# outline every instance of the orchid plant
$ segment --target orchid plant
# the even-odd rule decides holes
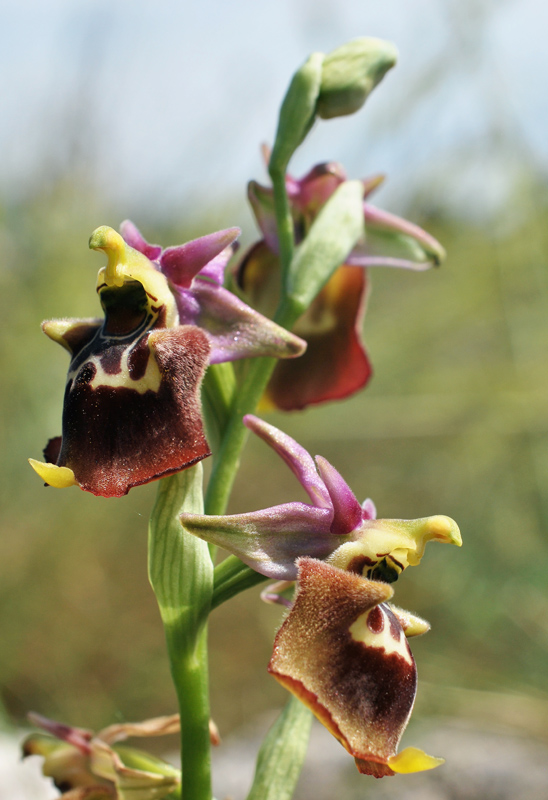
[[[44,483],[61,489],[75,485],[98,496],[119,497],[138,485],[158,480],[158,494],[149,527],[149,574],[163,622],[180,713],[144,722],[114,725],[96,734],[33,715],[31,721],[46,732],[29,736],[23,753],[43,755],[44,770],[68,800],[109,798],[211,800],[210,747],[219,737],[209,715],[207,625],[210,611],[242,591],[269,578],[275,581],[261,596],[286,608],[268,670],[293,696],[262,744],[248,800],[290,800],[301,768],[313,713],[354,758],[359,772],[377,777],[432,769],[444,761],[412,747],[397,749],[414,703],[417,675],[407,638],[427,632],[429,623],[392,604],[393,584],[407,567],[419,564],[428,540],[461,545],[459,529],[451,519],[439,515],[411,521],[378,519],[373,501],[360,503],[337,469],[321,456],[313,457],[291,437],[254,415],[258,405],[290,410],[347,397],[366,385],[372,370],[360,336],[369,282],[366,268],[381,266],[424,271],[444,259],[443,247],[418,226],[370,205],[369,197],[381,179],[349,180],[339,163],[319,164],[300,180],[288,175],[289,160],[316,120],[355,113],[397,58],[393,45],[362,37],[328,54],[314,53],[294,75],[283,102],[272,152],[265,151],[272,187],[250,182],[247,193],[262,236],[234,265],[239,228],[229,228],[171,248],[148,243],[131,221],[123,222],[119,233],[105,225],[93,231],[88,246],[107,255],[96,282],[103,318],[44,321],[43,331],[70,352],[61,435],[49,440],[42,460],[29,459]],[[248,429],[273,448],[295,475],[310,499],[242,514],[225,515]],[[181,731],[181,769],[120,743],[129,738]],[[201,461],[211,455],[212,467],[204,498]],[[231,554],[215,566],[217,545]],[[232,362],[249,359],[246,370],[235,370]]]

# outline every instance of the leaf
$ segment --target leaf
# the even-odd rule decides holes
[[[290,800],[293,795],[303,764],[308,744],[312,719],[312,714],[297,698],[291,697],[284,709],[269,731],[261,746],[258,756],[253,784],[247,800]]]
[[[344,263],[356,243],[364,233],[363,200],[364,187],[361,181],[347,181],[339,186],[323,207],[313,223],[306,237],[296,250],[290,266],[288,285],[288,294],[296,307],[303,313],[339,266]]]

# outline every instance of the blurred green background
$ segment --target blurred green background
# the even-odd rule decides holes
[[[363,334],[376,372],[368,388],[350,400],[290,415],[272,414],[267,418],[339,468],[359,498],[373,497],[381,517],[412,518],[443,512],[459,522],[464,542],[462,550],[431,544],[419,569],[407,571],[397,585],[397,603],[429,619],[433,632],[412,644],[422,681],[416,713],[496,722],[547,738],[548,572],[548,322],[548,186],[534,155],[507,118],[501,127],[489,128],[469,152],[458,142],[427,179],[407,184],[395,208],[436,236],[450,253],[446,265],[423,275],[376,269]],[[29,708],[80,726],[96,728],[114,721],[172,713],[175,707],[160,621],[146,575],[146,530],[156,486],[140,487],[121,500],[102,500],[75,490],[46,489],[25,462],[28,456],[38,458],[48,438],[60,433],[61,407],[67,364],[67,354],[39,332],[42,318],[96,315],[95,274],[103,262],[87,250],[87,238],[99,223],[115,226],[138,207],[137,222],[149,240],[170,246],[218,228],[241,224],[245,244],[256,235],[243,204],[244,188],[226,190],[217,174],[218,191],[199,203],[178,201],[163,218],[145,196],[125,202],[96,184],[91,153],[72,147],[81,134],[81,121],[66,130],[66,139],[45,139],[42,167],[20,192],[5,184],[0,207],[0,276],[2,405],[0,570],[1,696],[8,719],[21,724]],[[211,624],[212,713],[224,735],[261,711],[282,705],[285,694],[265,672],[280,611],[262,604],[254,589],[214,612]],[[249,440],[230,510],[250,510],[302,497],[293,476],[262,443]],[[475,187],[468,200],[459,183],[463,167],[486,159],[495,147],[510,188],[479,212]],[[415,101],[427,113],[435,78],[415,84]],[[396,108],[378,122],[377,133],[401,124]],[[462,195],[460,204],[448,202],[454,183]],[[283,63],[284,79],[299,62]],[[47,153],[65,152],[52,166]],[[304,147],[301,164],[313,164]],[[376,91],[391,95],[388,81]],[[403,179],[392,173],[393,188]]]

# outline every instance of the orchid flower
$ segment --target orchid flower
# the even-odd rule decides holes
[[[244,424],[272,447],[291,469],[311,499],[311,504],[292,502],[255,512],[226,516],[180,515],[184,529],[233,553],[258,572],[284,583],[263,593],[266,600],[288,604],[291,610],[277,635],[269,671],[312,710],[315,715],[355,758],[359,771],[377,777],[432,768],[443,762],[411,747],[396,755],[397,746],[411,713],[416,691],[416,667],[405,637],[427,632],[428,623],[387,603],[393,593],[390,586],[407,566],[419,564],[427,542],[433,540],[462,545],[457,523],[442,515],[412,521],[376,519],[375,505],[369,498],[361,505],[338,471],[322,456],[314,458],[292,438],[252,415],[244,418]],[[294,604],[286,598],[287,581],[299,580]]]
[[[387,604],[394,591],[388,584],[371,580],[311,558],[300,558],[298,562],[298,591],[292,608],[276,636],[269,671],[282,685],[302,701],[355,759],[359,771],[378,778],[399,773],[408,773],[431,769],[443,763],[443,759],[433,757],[414,747],[408,747],[397,754],[397,747],[410,716],[415,699],[417,679],[416,666],[405,636],[427,632],[429,623]]]
[[[243,423],[276,451],[293,472],[309,496],[311,503],[292,502],[253,512],[222,516],[183,514],[180,518],[185,529],[205,540],[228,550],[258,572],[276,580],[296,580],[298,570],[297,559],[304,556],[322,560],[335,567],[387,582],[394,582],[406,567],[419,564],[427,542],[431,540],[461,545],[460,532],[455,522],[448,517],[439,515],[409,521],[377,519],[374,503],[369,498],[361,505],[338,471],[322,456],[313,457],[293,439],[269,424],[252,415],[246,415]]]
[[[296,363],[278,364],[268,387],[265,401],[283,410],[301,409],[311,404],[347,397],[365,385],[373,371],[361,340],[361,331],[368,291],[367,267],[381,266],[423,271],[444,261],[445,252],[437,241],[419,227],[399,217],[376,208],[364,200],[363,209],[365,236],[353,249],[293,328],[308,344],[306,354]],[[237,270],[236,280],[244,294],[254,306],[271,316],[276,307],[279,290],[280,274],[278,254],[279,249],[272,190],[252,181],[248,188],[248,196],[263,238],[246,253]],[[297,244],[305,237],[312,223],[325,203],[346,179],[343,167],[336,162],[317,165],[301,180],[286,176],[286,189],[292,213]],[[362,181],[366,199],[382,181],[382,175]]]
[[[200,384],[208,364],[254,356],[294,357],[302,353],[306,343],[259,314],[222,287],[222,275],[239,229],[224,230],[167,250],[146,243],[134,226],[127,222],[121,228],[129,244],[111,228],[102,226],[91,235],[90,248],[105,252],[109,262],[99,271],[97,288],[105,319],[66,319],[43,322],[43,331],[71,354],[63,411],[63,435],[50,440],[44,452],[46,463],[30,459],[31,465],[47,484],[61,488],[75,484],[99,496],[122,496],[132,487],[184,469],[211,454],[201,424]]]
[[[166,762],[142,751],[117,744],[131,737],[149,737],[176,733],[180,730],[179,715],[151,719],[141,723],[129,723],[112,725],[96,734],[84,729],[71,727],[48,719],[37,714],[29,714],[30,721],[51,735],[31,734],[23,744],[23,756],[39,755],[44,757],[43,774],[53,779],[54,784],[68,800],[123,800],[130,797],[136,800],[155,800],[180,796],[181,775],[179,771]]]

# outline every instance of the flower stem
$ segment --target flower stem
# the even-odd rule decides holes
[[[247,374],[241,387],[234,396],[230,417],[224,428],[222,440],[214,462],[206,494],[205,505],[206,513],[212,515],[225,513],[239,464],[241,451],[247,436],[247,431],[242,422],[243,415],[254,412],[265,390],[277,362],[274,358],[257,358],[252,360]],[[273,185],[275,213],[280,252],[280,260],[282,271],[280,302],[274,321],[289,331],[300,314],[291,302],[287,292],[290,267],[294,252],[294,227],[286,185],[285,171],[270,161],[269,170]]]
[[[213,567],[206,543],[184,530],[179,521],[181,511],[202,513],[202,465],[198,465],[160,481],[157,498],[150,520],[149,531],[149,579],[156,596],[164,626],[172,674],[179,703],[181,718],[181,748],[182,800],[211,800],[207,642],[207,620],[210,609],[213,586]]]
[[[193,652],[186,652],[178,647],[176,639],[170,644],[168,638],[168,648],[170,652],[171,670],[177,693],[181,720],[182,800],[211,800],[211,776],[209,722],[210,715],[209,700],[207,642],[207,629],[205,625],[198,637]]]
[[[273,358],[256,358],[250,363],[248,372],[240,389],[235,396],[230,418],[226,426],[222,442],[215,458],[205,498],[205,513],[214,515],[225,513],[226,508],[239,465],[241,451],[246,439],[248,432],[242,422],[243,415],[254,411],[265,389],[277,360]]]
[[[242,591],[243,591],[267,580],[267,577],[257,572],[246,565],[233,555],[230,555],[215,567],[214,574],[215,579],[211,605],[212,610]]]
[[[282,270],[282,295],[285,294],[289,269],[293,256],[294,250],[294,225],[287,193],[286,186],[285,173],[273,165],[269,169],[269,171],[273,186],[275,214],[280,251],[280,259]]]

